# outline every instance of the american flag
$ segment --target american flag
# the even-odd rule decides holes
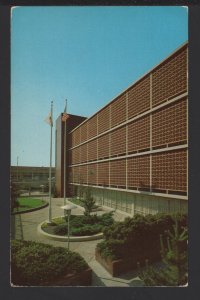
[[[53,122],[51,112],[50,112],[47,117],[46,116],[45,122],[51,126],[53,126]]]
[[[62,116],[62,121],[65,122],[69,117],[70,116],[66,113],[63,113]]]

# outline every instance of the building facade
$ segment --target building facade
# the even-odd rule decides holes
[[[188,44],[186,43],[168,57],[91,117],[86,119],[73,129],[67,133],[66,141],[67,145],[67,166],[66,173],[68,174],[66,183],[69,196],[76,186],[83,185],[90,186],[93,196],[99,204],[118,209],[132,215],[136,213],[146,214],[150,213],[163,212],[187,211],[188,189],[188,78],[187,74],[188,66],[187,58]],[[60,162],[63,166],[63,158]],[[61,146],[60,142],[57,149]]]
[[[55,182],[56,188],[56,192],[58,196],[62,196],[63,198],[64,182],[64,137],[65,125],[63,121],[62,123],[62,115],[61,115],[57,118],[56,122],[55,143],[56,147],[55,156],[55,170],[56,184]],[[69,132],[74,128],[84,121],[86,119],[85,117],[68,114],[69,117],[66,123],[66,152],[67,150],[66,157],[66,163],[67,167],[69,166],[69,152],[68,154],[69,148]],[[69,183],[69,175],[68,168],[67,168],[66,173],[66,185],[70,184]],[[69,191],[69,186],[67,190],[66,188],[67,195],[70,196]]]
[[[36,189],[41,190],[41,185],[44,185],[44,188],[48,190],[49,180],[49,167],[43,167],[23,166],[11,166],[11,180],[20,186],[21,189],[28,189],[26,190],[32,189]],[[52,167],[52,178],[55,183],[55,167]]]

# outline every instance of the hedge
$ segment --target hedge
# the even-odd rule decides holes
[[[136,256],[141,260],[145,260],[147,258],[151,258],[152,260],[156,260],[156,258],[160,258],[160,234],[165,234],[166,230],[171,230],[174,223],[174,218],[177,218],[179,226],[187,227],[187,214],[178,214],[174,215],[164,214],[157,214],[155,215],[146,215],[148,216],[137,215],[132,218],[129,217],[124,220],[124,222],[118,222],[108,227],[104,228],[103,232],[104,234],[104,240],[97,244],[97,249],[100,254],[104,259],[109,258],[113,260],[118,259],[128,258]]]
[[[39,286],[44,284],[44,282],[55,280],[63,275],[70,274],[77,274],[89,268],[84,259],[77,253],[69,251],[65,248],[61,247],[54,247],[50,245],[30,241],[12,240],[11,243],[11,280],[14,285],[33,286]]]

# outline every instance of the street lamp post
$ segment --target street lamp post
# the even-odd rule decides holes
[[[66,204],[68,205],[61,206],[61,209],[65,210],[64,211],[64,215],[66,216],[67,214],[68,218],[68,249],[69,251],[70,241],[70,220],[71,210],[77,208],[77,206],[70,204]]]

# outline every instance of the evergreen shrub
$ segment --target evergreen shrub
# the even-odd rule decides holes
[[[112,225],[114,221],[112,217],[113,213],[106,213],[100,216],[95,215],[91,215],[73,216],[70,217],[70,235],[75,236],[93,235],[102,232],[103,228]],[[54,234],[59,235],[67,235],[68,233],[68,226],[67,221],[66,223],[60,224],[54,227]]]
[[[32,286],[36,285],[41,285],[45,282],[47,282],[60,277],[60,276],[68,274],[76,274],[88,268],[88,266],[84,259],[77,253],[69,251],[65,248],[59,247],[54,247],[50,245],[30,241],[12,240],[11,243],[11,278],[14,285]]]
[[[139,275],[141,279],[142,279],[146,286],[182,286],[187,284],[188,278],[188,260],[187,249],[188,231],[186,227],[178,225],[177,219],[173,227],[173,231],[167,231],[167,235],[166,239],[163,239],[163,235],[160,235],[160,245],[162,260],[162,267],[158,269],[154,266],[149,265],[147,260],[146,263],[146,267],[143,271],[139,266]]]
[[[103,231],[104,235],[104,241],[97,244],[97,249],[102,257],[114,259],[127,258],[135,257],[142,261],[148,258],[155,260],[160,258],[160,233],[165,235],[167,230],[171,230],[174,223],[175,215],[165,214],[157,214],[155,215],[150,215],[144,216],[140,215],[136,215],[132,218],[128,217],[122,222],[117,222],[108,227],[105,227]],[[180,226],[187,226],[187,215],[183,214],[176,214],[176,217]]]

